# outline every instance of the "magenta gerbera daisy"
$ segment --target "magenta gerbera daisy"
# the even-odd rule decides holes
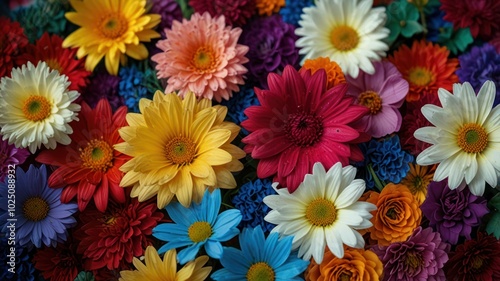
[[[250,134],[242,140],[246,144],[245,151],[255,159],[259,159],[257,174],[259,178],[274,176],[274,181],[280,183],[281,187],[287,187],[291,193],[297,188],[307,173],[311,173],[314,162],[321,162],[327,170],[336,162],[341,162],[343,166],[349,164],[349,160],[360,161],[364,158],[356,144],[368,140],[369,136],[353,124],[368,113],[368,108],[363,106],[354,104],[354,98],[346,95],[347,89],[347,84],[341,84],[327,90],[327,74],[322,68],[313,74],[309,71],[300,73],[291,66],[286,66],[282,75],[271,73],[268,77],[269,90],[255,89],[256,94],[261,105],[248,107],[244,112],[249,118],[241,124]]]

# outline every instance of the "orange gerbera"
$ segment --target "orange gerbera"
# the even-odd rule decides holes
[[[410,85],[409,93],[406,97],[406,101],[411,102],[419,100],[421,96],[430,94],[437,95],[437,90],[441,87],[451,92],[453,84],[459,82],[458,77],[455,73],[458,66],[458,60],[455,58],[448,58],[450,53],[448,49],[432,43],[422,40],[420,41],[415,41],[410,49],[407,45],[403,45],[389,57],[389,61],[395,65]]]
[[[373,225],[369,230],[370,234],[370,238],[377,241],[378,245],[387,246],[394,242],[404,241],[413,233],[414,229],[420,225],[422,214],[417,201],[406,185],[389,183],[385,186],[380,194],[375,193],[371,193],[367,201],[376,205],[378,210],[372,212],[373,216],[371,220]]]
[[[417,164],[409,163],[410,170],[404,179],[402,179],[401,183],[409,188],[410,192],[412,193],[420,206],[424,201],[426,197],[428,185],[429,185],[433,178],[435,169],[435,165],[429,166],[421,166]]]
[[[335,61],[331,61],[329,57],[319,57],[314,59],[306,59],[300,71],[301,72],[308,70],[312,70],[311,71],[313,75],[317,70],[322,69],[326,70],[327,78],[327,90],[339,84],[346,83],[345,76],[341,68]]]
[[[357,249],[344,246],[344,258],[338,258],[328,250],[326,251],[322,262],[318,264],[312,259],[305,273],[305,280],[308,281],[349,280],[378,281],[383,273],[383,264],[375,253],[369,250]]]

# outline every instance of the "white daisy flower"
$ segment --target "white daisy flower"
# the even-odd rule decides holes
[[[80,110],[80,105],[73,103],[78,97],[79,93],[75,91],[68,91],[69,82],[67,76],[59,74],[58,70],[51,70],[44,61],[35,66],[29,61],[28,64],[12,70],[11,78],[2,77],[0,84],[0,131],[3,140],[8,139],[8,143],[20,148],[29,147],[30,152],[34,153],[43,143],[46,148],[55,149],[57,142],[66,145],[72,141],[67,135],[73,132],[68,123],[74,120],[78,120],[76,112]]]
[[[299,23],[300,27],[294,32],[301,38],[296,41],[296,46],[300,49],[299,53],[305,55],[304,59],[313,59],[319,57],[328,57],[339,64],[344,73],[356,78],[360,69],[369,74],[373,74],[375,70],[372,62],[381,60],[386,54],[385,52],[390,48],[382,40],[388,37],[390,30],[384,27],[386,19],[385,8],[381,7],[372,8],[373,0],[317,0],[315,6],[304,8]]]
[[[263,198],[264,203],[272,209],[264,219],[269,222],[277,225],[272,231],[284,236],[294,236],[292,248],[298,249],[298,256],[308,261],[312,256],[317,263],[322,262],[326,245],[332,253],[340,259],[344,256],[343,244],[356,248],[363,248],[365,243],[363,238],[357,230],[372,227],[370,212],[376,209],[374,204],[357,201],[365,190],[365,182],[360,179],[354,179],[357,170],[351,166],[342,167],[341,163],[335,163],[327,173],[321,163],[317,162],[313,167],[313,174],[307,174],[297,190],[291,194],[286,188],[277,189],[277,183],[272,184],[278,195],[270,195]]]
[[[415,131],[414,136],[420,140],[433,145],[419,154],[416,160],[419,165],[426,165],[439,164],[434,174],[434,181],[441,181],[448,177],[448,185],[452,190],[458,187],[465,181],[473,195],[481,196],[484,192],[486,181],[491,187],[496,187],[498,178],[500,174],[500,106],[493,107],[496,91],[494,83],[487,80],[482,86],[477,96],[469,83],[459,84],[453,84],[453,94],[444,89],[438,89],[439,99],[443,107],[429,104],[422,106],[422,113],[435,127],[424,127]]]

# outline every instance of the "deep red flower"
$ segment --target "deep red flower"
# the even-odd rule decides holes
[[[221,15],[225,15],[225,20],[227,25],[231,25],[240,26],[244,25],[247,21],[256,11],[256,7],[255,0],[216,0],[212,1],[202,0],[190,0],[189,4],[194,10],[196,12],[200,14],[207,12],[213,17],[217,17]]]
[[[327,74],[322,68],[311,75],[311,70],[300,73],[288,64],[281,75],[271,73],[268,77],[269,90],[263,90],[256,88],[255,92],[261,105],[248,107],[244,112],[249,118],[242,123],[243,127],[251,133],[242,140],[246,144],[245,151],[255,159],[259,159],[257,174],[259,178],[274,176],[274,180],[280,183],[281,187],[287,187],[292,193],[303,180],[305,175],[312,172],[312,167],[315,162],[321,162],[327,170],[336,163],[341,162],[344,166],[349,164],[349,160],[360,161],[364,158],[357,144],[369,140],[369,136],[351,124],[366,115],[368,111],[367,107],[354,104],[354,98],[346,96],[347,84],[341,84],[327,90],[326,85]]]
[[[64,243],[59,243],[56,248],[48,247],[44,247],[37,250],[33,258],[34,267],[42,273],[44,279],[54,281],[74,281],[76,277],[81,269],[81,256],[76,253],[77,245],[69,236],[68,240]]]
[[[468,0],[441,0],[441,5],[440,9],[445,12],[444,19],[453,23],[454,27],[459,28],[465,28],[469,27],[471,33],[474,38],[479,37],[484,40],[489,40],[496,31],[500,30],[500,17],[498,16],[500,13],[500,1],[496,0],[476,0],[472,1]]]
[[[498,240],[494,237],[482,233],[478,233],[478,237],[473,240],[467,240],[464,244],[458,245],[454,253],[450,254],[450,259],[445,265],[444,269],[448,281],[489,281],[500,280],[500,240]]]
[[[80,217],[81,223],[75,230],[75,238],[80,241],[77,252],[83,255],[83,266],[86,271],[98,270],[104,267],[110,270],[118,269],[123,267],[123,263],[131,263],[134,257],[142,256],[147,246],[152,245],[152,230],[163,217],[163,213],[157,209],[156,202],[140,202],[135,198],[129,200],[124,204],[119,204],[111,200],[105,213],[102,213],[91,206],[81,213]]]
[[[431,143],[424,142],[419,140],[414,137],[414,133],[417,129],[428,126],[433,126],[424,116],[421,111],[422,106],[426,104],[433,104],[438,106],[442,106],[437,95],[423,95],[420,99],[414,102],[406,103],[406,114],[404,115],[400,131],[399,132],[401,143],[403,149],[408,151],[414,156],[416,156],[425,149],[431,146]]]
[[[41,61],[45,61],[50,68],[53,69],[58,70],[60,74],[66,75],[71,83],[68,90],[76,90],[80,92],[89,82],[88,76],[92,73],[85,69],[85,61],[76,58],[77,49],[62,48],[63,39],[56,35],[49,36],[49,35],[46,31],[37,41],[35,45],[30,44],[27,48],[26,53],[20,56],[20,63],[24,64],[31,61],[36,66]]]
[[[28,45],[28,40],[25,34],[24,35],[24,30],[18,22],[11,22],[9,18],[4,17],[0,17],[0,77],[6,76],[10,76],[11,71],[13,67],[20,65],[18,61],[18,56],[22,53],[24,48]]]
[[[118,186],[124,174],[118,169],[131,158],[113,149],[114,144],[123,142],[117,130],[126,125],[125,116],[128,109],[124,106],[120,107],[113,115],[109,102],[105,99],[101,99],[93,110],[83,101],[78,121],[72,123],[73,132],[71,136],[72,142],[65,146],[57,146],[56,150],[43,150],[36,159],[38,162],[60,167],[49,177],[49,186],[55,188],[64,187],[61,197],[62,203],[67,203],[76,196],[80,212],[84,210],[93,197],[98,210],[102,212],[106,210],[110,195],[116,201],[121,203],[125,202],[125,196],[123,188]]]

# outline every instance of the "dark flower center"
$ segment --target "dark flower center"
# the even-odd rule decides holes
[[[42,220],[46,218],[50,209],[50,207],[46,200],[40,197],[31,197],[24,202],[23,207],[23,213],[26,218],[28,220],[36,222]]]
[[[406,256],[404,262],[407,267],[414,270],[419,268],[419,267],[422,263],[422,256],[417,253],[413,252],[409,252]]]
[[[472,267],[473,268],[477,270],[481,268],[483,265],[483,261],[482,257],[478,256],[473,256],[472,259],[471,263]]]
[[[289,115],[284,128],[287,136],[295,145],[302,147],[306,147],[311,146],[315,144],[319,141],[321,136],[323,132],[323,125],[321,119],[316,116],[312,114],[302,112]]]
[[[351,279],[351,275],[350,273],[342,272],[339,277],[339,281],[350,281]]]
[[[395,209],[393,208],[391,208],[387,211],[386,216],[393,220],[396,219],[397,215],[397,213]]]

